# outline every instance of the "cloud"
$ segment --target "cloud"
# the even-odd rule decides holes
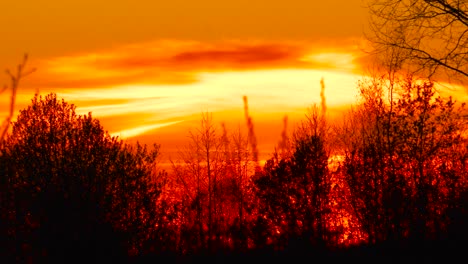
[[[93,88],[112,87],[116,85],[136,83],[143,84],[185,84],[197,82],[199,73],[210,72],[236,71],[267,69],[320,69],[349,70],[353,68],[356,49],[352,47],[351,42],[345,44],[340,47],[336,45],[325,48],[319,43],[283,41],[239,41],[207,42],[163,40],[153,42],[139,43],[91,53],[71,55],[47,59],[38,63],[39,72],[32,76],[30,83],[42,90],[50,88]]]
[[[211,43],[201,42],[176,42],[157,42],[150,44],[142,43],[138,49],[133,48],[124,48],[96,63],[95,66],[104,71],[123,70],[160,69],[172,71],[196,71],[237,69],[274,68],[295,65],[299,64],[304,66],[303,62],[299,60],[306,51],[306,47],[298,44],[284,43],[264,43],[260,42],[252,43],[235,42],[226,42]]]
[[[298,60],[304,52],[304,48],[296,46],[288,45],[260,44],[262,45],[237,45],[218,48],[214,48],[198,51],[184,51],[172,57],[170,61],[173,65],[189,65],[201,69],[243,69],[266,68],[288,67],[295,66],[302,66],[303,63]]]

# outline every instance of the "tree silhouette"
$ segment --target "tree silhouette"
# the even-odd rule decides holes
[[[371,30],[369,37],[376,53],[382,55],[382,59],[392,68],[399,68],[404,65],[409,66],[411,70],[430,77],[436,74],[460,81],[465,82],[468,75],[468,34],[468,3],[464,0],[371,0],[368,4],[371,16],[370,22]]]
[[[111,137],[91,115],[76,115],[75,106],[57,98],[55,94],[49,94],[44,98],[36,95],[27,109],[21,110],[11,134],[6,137],[4,147],[0,150],[2,202],[2,235],[9,237],[7,250],[17,257],[49,261],[57,257],[77,258],[95,255],[108,259],[113,257],[124,258],[127,254],[141,250],[145,241],[156,235],[152,232],[157,218],[155,203],[160,191],[162,182],[158,181],[154,167],[158,152],[158,146],[151,150],[139,145],[135,147],[125,144],[115,137]]]
[[[253,198],[251,175],[253,175],[256,165],[255,161],[251,158],[252,152],[248,139],[248,137],[244,136],[239,127],[234,133],[230,134],[231,137],[227,137],[228,148],[225,151],[230,154],[227,160],[227,177],[232,184],[230,188],[227,189],[234,202],[232,209],[237,209],[234,222],[231,228],[231,238],[234,242],[234,247],[236,250],[243,251],[248,248],[248,238],[250,235],[249,224],[252,218],[252,210],[254,206],[252,202]]]
[[[447,229],[452,223],[447,217],[447,211],[459,202],[453,197],[459,197],[466,191],[466,165],[459,161],[466,159],[466,120],[464,104],[457,105],[451,98],[444,98],[436,95],[433,83],[426,81],[416,81],[411,76],[404,79],[398,79],[391,82],[386,79],[374,79],[360,84],[362,103],[352,111],[346,137],[345,159],[343,169],[347,183],[351,193],[350,198],[354,213],[367,237],[368,243],[373,244],[392,241],[427,240],[436,240],[447,235]],[[447,166],[451,168],[449,172],[445,171]]]
[[[265,227],[268,231],[268,237],[279,250],[288,247],[309,245],[324,246],[328,241],[330,213],[331,213],[330,202],[331,180],[328,168],[328,154],[325,149],[322,122],[314,122],[320,120],[317,110],[310,115],[310,124],[306,122],[296,135],[292,144],[293,152],[290,157],[282,158],[276,153],[266,163],[262,174],[255,178],[256,193],[260,201],[259,218],[266,219]]]
[[[185,150],[179,153],[179,161],[173,162],[176,190],[183,190],[179,198],[181,215],[181,240],[189,249],[189,253],[214,252],[236,248],[240,250],[247,248],[247,221],[251,206],[248,202],[249,194],[249,177],[253,170],[253,163],[247,139],[239,130],[231,135],[223,124],[221,134],[218,126],[213,122],[211,113],[203,113],[199,127],[189,132],[190,141]]]

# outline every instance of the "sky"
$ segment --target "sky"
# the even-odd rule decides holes
[[[320,104],[320,79],[324,79],[327,110],[330,115],[337,115],[357,99],[356,83],[367,69],[364,36],[368,22],[365,0],[330,0],[326,1],[292,0],[287,1],[257,0],[220,1],[210,0],[185,1],[181,0],[101,0],[18,0],[0,2],[0,37],[0,69],[14,69],[26,52],[29,56],[28,66],[37,70],[22,81],[18,95],[17,109],[25,108],[36,91],[43,95],[53,92],[76,106],[79,114],[92,113],[110,133],[126,140],[138,140],[144,143],[160,143],[163,151],[172,153],[187,141],[187,132],[197,126],[203,112],[212,112],[214,122],[227,124],[230,129],[245,128],[242,96],[248,96],[250,114],[254,122],[260,151],[266,155],[272,152],[281,135],[284,116],[288,116],[290,130],[301,121],[310,105]],[[0,115],[5,116],[8,96],[0,94]],[[8,84],[8,76],[4,74],[0,78],[0,84]]]

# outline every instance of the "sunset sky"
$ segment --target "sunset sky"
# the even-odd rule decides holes
[[[94,0],[25,0],[21,1],[0,1],[0,32],[0,69],[14,69],[26,52],[30,55],[28,65],[38,70],[22,82],[18,97],[17,109],[24,108],[37,90],[43,95],[53,91],[69,102],[76,104],[78,113],[92,113],[111,134],[146,143],[156,142],[162,144],[162,150],[174,150],[186,141],[187,130],[196,126],[202,112],[213,112],[214,122],[225,122],[230,129],[245,128],[242,96],[248,96],[250,113],[253,119],[261,152],[270,153],[280,137],[285,114],[290,118],[290,129],[305,115],[307,107],[320,102],[320,79],[324,78],[326,102],[330,116],[337,114],[356,100],[356,84],[368,67],[366,57],[362,50],[365,46],[364,35],[367,23],[367,11],[363,0],[332,0],[326,1],[292,0],[287,1],[247,0],[226,1],[204,0],[193,1],[129,0],[98,1]],[[1,116],[6,115],[7,95],[2,93],[0,101]],[[0,78],[0,85],[9,81],[4,73]]]

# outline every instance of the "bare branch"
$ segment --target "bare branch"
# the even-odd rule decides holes
[[[370,34],[366,34],[373,47],[373,54],[380,58],[385,66],[400,67],[428,78],[436,77],[440,79],[453,80],[463,83],[468,82],[468,2],[461,0],[370,0],[368,6],[370,13]],[[388,57],[388,55],[397,53],[397,59],[393,56]]]
[[[17,66],[17,70],[16,74],[12,74],[11,71],[7,69],[5,72],[10,78],[10,86],[5,85],[0,92],[1,93],[5,91],[9,88],[11,91],[10,100],[9,111],[7,116],[0,127],[0,146],[3,145],[3,141],[7,132],[14,114],[14,110],[16,99],[17,91],[21,79],[33,73],[37,69],[33,68],[25,71],[26,63],[29,55],[25,54],[21,63]]]

